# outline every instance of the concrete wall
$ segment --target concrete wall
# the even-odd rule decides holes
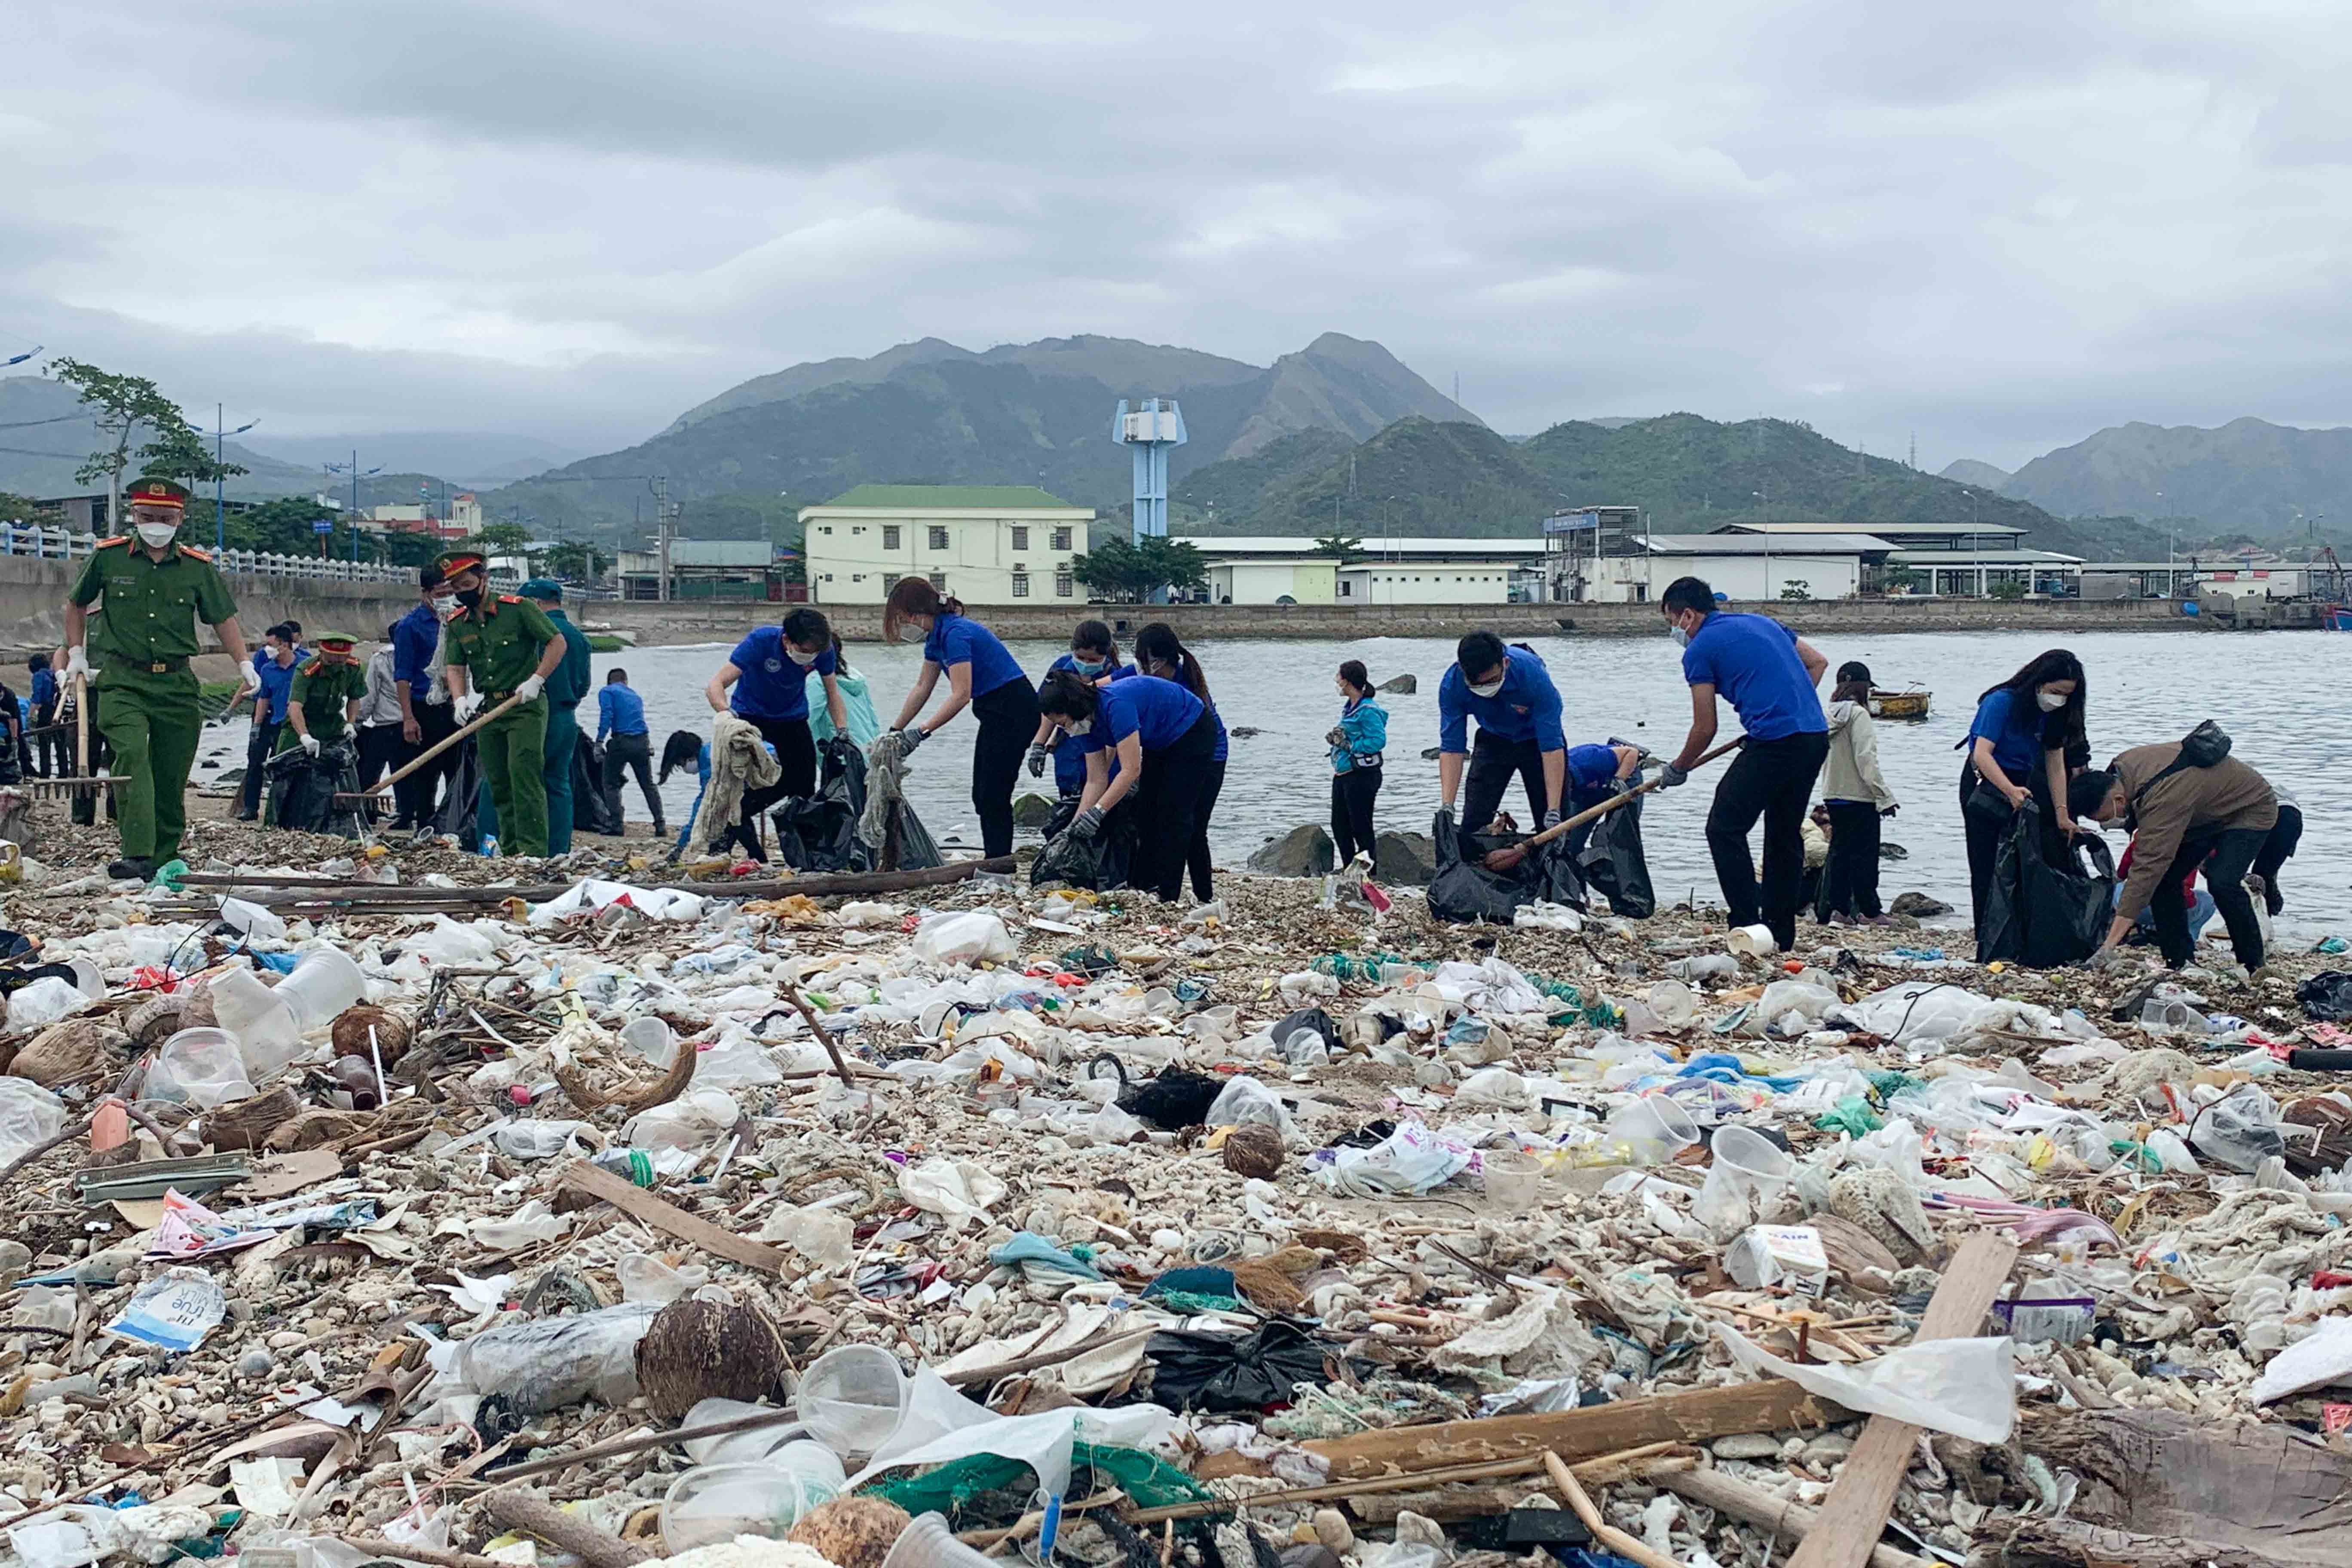
[[[347,630],[370,642],[379,639],[383,626],[416,605],[415,589],[396,583],[364,583],[231,575],[227,581],[238,605],[238,620],[249,645],[256,645],[264,627],[291,617],[310,632],[327,627]],[[0,648],[16,655],[58,647],[62,635],[64,601],[85,563],[0,556]]]
[[[1153,621],[1167,620],[1184,637],[1355,639],[1375,637],[1455,637],[1484,626],[1508,637],[1663,635],[1658,609],[1651,605],[1484,605],[1352,606],[1035,605],[972,606],[972,615],[1006,638],[1063,640],[1079,618],[1102,617],[1123,637]],[[1922,598],[1890,598],[1741,605],[1819,635],[1949,630],[2183,629],[2207,624],[2180,616],[2174,602],[2160,600],[2002,602]],[[604,602],[573,607],[575,618],[591,630],[616,632],[645,647],[738,640],[752,627],[779,620],[783,606]],[[879,606],[824,606],[843,638],[852,641],[879,641]]]

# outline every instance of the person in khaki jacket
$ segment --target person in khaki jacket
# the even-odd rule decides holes
[[[2119,753],[2106,771],[2088,770],[2071,781],[2068,798],[2072,813],[2107,824],[2124,820],[2134,829],[2133,861],[2105,941],[2088,962],[2095,966],[2110,960],[2143,910],[2152,909],[2160,951],[2170,968],[2182,968],[2193,954],[2184,904],[2178,897],[2155,898],[2159,889],[2173,889],[2201,865],[2206,883],[2230,934],[2236,959],[2251,973],[2263,963],[2263,939],[2244,879],[2278,818],[2273,788],[2255,769],[2230,756],[2204,767],[2183,763],[2180,742],[2133,747]]]
[[[1865,665],[1852,660],[1841,667],[1827,713],[1829,749],[1821,776],[1822,802],[1830,823],[1829,857],[1822,879],[1816,917],[1826,923],[1851,917],[1874,926],[1890,923],[1878,897],[1882,817],[1894,816],[1899,805],[1879,766],[1874,723],[1868,708],[1872,677]]]

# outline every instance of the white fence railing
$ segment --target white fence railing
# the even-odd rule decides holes
[[[215,555],[215,563],[225,574],[320,580],[401,583],[415,587],[417,567],[347,561],[312,555],[284,554],[232,549]],[[97,545],[97,536],[87,532],[14,523],[0,523],[0,554],[53,560],[71,560],[88,556]]]

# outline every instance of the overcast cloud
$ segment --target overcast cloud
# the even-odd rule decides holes
[[[1329,329],[1377,339],[1504,431],[1532,431],[1560,418],[1689,409],[1722,419],[1772,413],[1894,456],[1916,429],[1923,467],[1971,455],[2007,466],[2119,421],[2352,423],[2344,263],[2352,221],[2351,31],[2331,4],[1976,0],[1966,5],[1726,0],[1483,7],[1207,0],[1180,6],[852,0],[841,5],[547,3],[15,0],[0,10],[0,358],[34,344],[156,376],[173,396],[282,433],[490,427],[596,450],[640,438],[744,376],[931,334],[971,346],[1087,331],[1179,343],[1262,363]]]

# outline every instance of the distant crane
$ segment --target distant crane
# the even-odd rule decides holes
[[[1176,400],[1145,399],[1139,410],[1130,412],[1128,401],[1120,400],[1114,421],[1112,439],[1132,448],[1134,475],[1132,539],[1139,543],[1148,536],[1165,537],[1168,532],[1169,449],[1186,443],[1189,437]]]

